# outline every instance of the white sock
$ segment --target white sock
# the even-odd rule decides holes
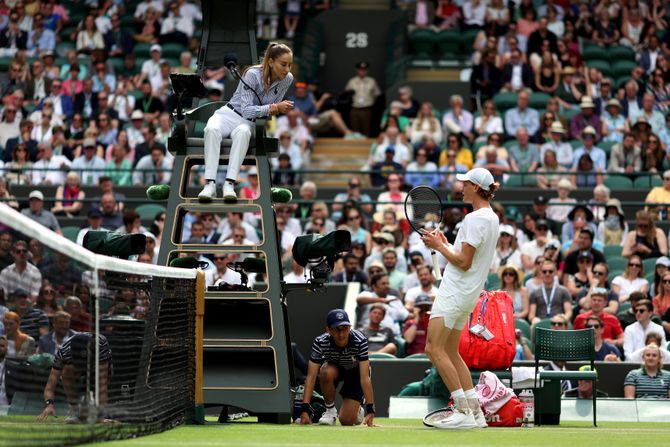
[[[458,389],[451,392],[451,396],[455,399],[453,400],[460,398],[465,398],[466,396],[466,395],[461,387]]]
[[[329,410],[333,410],[335,409],[335,405],[334,402],[330,402],[332,403],[325,403],[326,409]]]
[[[464,394],[466,398],[471,399],[478,399],[478,397],[476,393],[474,388],[464,391]]]

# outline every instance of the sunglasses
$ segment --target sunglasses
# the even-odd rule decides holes
[[[628,263],[628,266],[631,267],[640,268],[641,266],[641,264],[635,263]]]
[[[585,328],[588,328],[599,329],[602,327],[599,325],[585,325]]]
[[[636,315],[638,313],[643,313],[647,312],[647,309],[645,308],[639,308],[635,309],[635,311]]]
[[[637,227],[642,229],[647,228],[650,226],[647,224],[637,224]]]
[[[565,326],[566,324],[567,323],[555,321],[552,321],[551,324],[553,326]]]
[[[358,215],[354,216],[349,216],[347,220],[350,221],[352,221],[360,219],[360,216]]]
[[[551,274],[555,273],[555,270],[542,270],[542,273],[545,274]]]
[[[605,276],[606,274],[606,272],[600,271],[593,271],[592,273],[597,276]]]
[[[26,249],[16,249],[15,248],[14,253],[19,254],[24,254],[28,252],[28,250]]]
[[[513,272],[509,271],[507,272],[505,272],[504,271],[503,276],[509,276],[513,277],[517,275]]]
[[[349,187],[352,188],[358,188],[362,185],[358,184],[349,184]]]
[[[665,284],[670,284],[670,280],[663,280],[662,283]]]
[[[225,260],[225,258],[223,257],[215,257],[213,258],[216,262],[217,261]]]

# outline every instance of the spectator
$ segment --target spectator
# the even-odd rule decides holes
[[[111,145],[111,158],[106,166],[105,172],[105,176],[109,178],[112,183],[118,186],[127,186],[131,185],[132,173],[132,165],[131,156],[128,155],[129,148],[126,131],[122,130],[117,137],[117,142]]]
[[[164,147],[157,144],[151,147],[151,153],[141,158],[135,167],[133,175],[133,184],[137,186],[163,184],[169,184],[171,176],[172,165],[173,159],[166,157]]]
[[[18,287],[12,294],[11,298],[15,312],[21,317],[20,330],[35,340],[39,339],[41,335],[48,333],[50,324],[49,319],[43,311],[35,308],[27,290]]]
[[[614,22],[610,20],[610,13],[606,8],[602,8],[597,14],[599,19],[595,23],[594,30],[591,37],[595,44],[602,47],[609,47],[617,43],[620,38],[620,33]]]
[[[66,177],[65,185],[59,185],[56,191],[56,200],[51,210],[54,215],[73,217],[78,215],[83,207],[83,202],[86,196],[84,191],[80,189],[80,177],[76,172],[70,171]]]
[[[444,115],[443,120],[444,134],[447,135],[455,134],[464,136],[470,142],[474,140],[473,127],[473,115],[468,111],[463,108],[463,98],[459,95],[452,95],[450,98],[450,103],[451,109]],[[436,140],[434,141],[439,144],[441,142]]]
[[[407,289],[404,298],[405,307],[411,313],[416,307],[415,303],[420,296],[427,296],[432,304],[437,295],[438,289],[434,286],[435,280],[431,266],[423,264],[416,268],[417,285]],[[407,274],[405,277],[405,285],[407,282]],[[401,288],[402,289],[406,288],[404,284]]]
[[[502,120],[498,115],[495,108],[495,103],[491,100],[486,100],[483,104],[483,111],[481,115],[475,119],[474,127],[478,136],[479,134],[478,141],[485,140],[492,134],[503,134],[503,124]]]
[[[70,296],[65,299],[64,306],[64,311],[71,315],[71,323],[70,325],[72,329],[78,332],[82,332],[89,331],[91,327],[91,316],[83,308],[81,300],[75,296]]]
[[[44,196],[42,192],[34,189],[29,195],[29,208],[22,210],[22,214],[28,217],[51,230],[62,235],[59,224],[53,213],[44,210]]]
[[[368,318],[368,325],[360,330],[368,340],[370,353],[386,353],[396,355],[397,348],[394,342],[394,332],[388,327],[382,327],[380,323],[384,320],[386,313],[386,309],[383,303],[374,303],[370,308]]]
[[[152,83],[148,79],[144,79],[141,84],[141,89],[143,96],[136,101],[135,106],[135,110],[143,113],[144,120],[148,122],[155,120],[163,112],[164,108],[163,104],[160,99],[153,95],[152,90]],[[159,71],[157,76],[160,77],[160,63],[159,66]],[[156,51],[152,52],[156,54]]]
[[[274,135],[280,135],[285,132],[289,133],[291,137],[291,142],[299,146],[302,154],[303,154],[309,149],[309,145],[312,143],[313,139],[308,129],[300,117],[300,113],[296,110],[291,110],[286,115],[282,116],[277,119],[277,128]]]
[[[662,325],[666,332],[670,333],[670,322],[668,320],[670,305],[670,273],[668,272],[666,266],[666,272],[661,277],[660,286],[658,289],[654,289],[655,296],[652,301],[654,309],[654,314],[662,319]],[[667,262],[663,258],[659,258],[659,261],[663,262],[663,261]]]
[[[653,306],[651,301],[645,299],[638,302],[634,309],[635,312],[636,322],[626,327],[624,334],[624,353],[632,353],[639,349],[645,347],[644,343],[648,333],[653,332],[657,333],[661,338],[661,345],[666,346],[665,332],[662,326],[651,321],[653,313]]]
[[[534,227],[532,231],[533,239],[524,243],[521,248],[521,256],[523,267],[526,272],[530,272],[534,268],[536,259],[544,254],[545,248],[548,242],[549,222],[544,219],[540,219],[534,222]]]
[[[651,344],[658,346],[660,351],[663,363],[670,362],[670,352],[665,348],[661,346],[662,341],[661,337],[658,333],[654,332],[649,332],[646,336],[645,341],[645,345],[643,348],[639,349],[632,353],[626,355],[626,362],[635,363],[639,364],[643,362],[643,354],[647,346]]]
[[[509,61],[502,67],[503,81],[502,89],[508,91],[519,92],[523,90],[532,88],[534,84],[534,79],[533,71],[530,65],[525,62],[521,51],[517,48],[510,51]]]
[[[622,8],[622,18],[621,23],[622,37],[619,43],[626,46],[633,48],[636,53],[640,51],[645,40],[645,21],[639,8]]]
[[[424,294],[420,294],[416,299],[413,310],[413,317],[405,322],[403,329],[403,338],[406,342],[406,350],[408,355],[424,353],[426,345],[429,319],[429,313],[434,299]]]
[[[452,189],[454,184],[458,181],[456,177],[456,173],[463,173],[469,170],[465,164],[458,162],[458,152],[450,147],[448,147],[447,150],[443,151],[440,158],[441,163],[440,172],[444,174],[440,182],[441,185],[448,189]],[[452,147],[460,146],[460,137],[456,135],[451,135],[449,138],[449,146],[454,146]],[[472,157],[472,153],[466,148],[470,160]]]
[[[368,70],[369,64],[366,62],[360,62],[356,64],[356,76],[350,79],[345,87],[345,91],[353,91],[353,101],[350,118],[352,130],[367,136],[371,135],[372,115],[372,109],[376,99],[381,93],[376,81],[371,77],[368,76]]]
[[[626,129],[628,126],[625,117],[620,114],[622,107],[620,103],[616,98],[613,98],[608,100],[605,106],[606,111],[601,114],[603,141],[615,142],[620,143],[625,139]]]
[[[663,129],[658,135],[663,145],[666,149],[670,148],[670,114],[668,114],[665,119],[666,123],[666,125]]]
[[[362,271],[360,269],[360,265],[357,257],[353,253],[349,253],[343,257],[343,263],[344,269],[340,272],[333,275],[332,281],[338,283],[346,283],[357,282],[361,284],[361,288],[367,285],[368,279],[367,275]],[[380,320],[383,319],[383,315]],[[364,334],[365,330],[363,330]],[[368,338],[370,342],[369,336]]]
[[[495,253],[491,268],[491,272],[496,272],[500,268],[498,267],[509,266],[519,269],[523,269],[523,265],[515,230],[511,225],[501,224],[499,231],[499,236],[496,247],[496,253]]]
[[[416,118],[419,111],[420,105],[419,101],[413,98],[413,91],[411,87],[407,86],[401,86],[398,90],[398,94],[399,100],[401,107],[401,116],[411,119]]]
[[[670,373],[662,369],[663,363],[663,356],[658,345],[654,344],[648,344],[642,350],[642,358],[643,364],[642,368],[635,370],[629,372],[624,383],[624,393],[626,398],[658,398],[663,399],[670,398]]]
[[[91,14],[86,16],[80,29],[77,33],[76,42],[76,49],[79,54],[90,54],[97,49],[104,49],[104,44],[103,37],[96,24],[95,17]]]
[[[366,252],[369,252],[371,248],[371,236],[369,231],[365,229],[366,225],[360,210],[354,207],[344,210],[344,218],[343,220],[344,224],[351,234],[352,242],[363,242],[366,246]]]
[[[71,167],[74,171],[78,172],[82,179],[82,183],[85,185],[94,185],[98,183],[99,179],[104,173],[106,167],[104,160],[96,155],[96,141],[92,138],[86,138],[83,143],[83,155],[80,156],[73,161]]]
[[[52,145],[48,142],[43,142],[38,145],[38,152],[40,159],[32,166],[36,168],[32,174],[32,183],[36,185],[40,184],[45,185],[63,185],[65,182],[65,173],[69,168],[71,164],[70,160],[65,155],[54,155]]]
[[[595,390],[596,398],[605,398],[609,397],[608,393],[607,393],[596,388],[594,391],[594,382],[590,380],[577,380],[577,388],[573,388],[568,390],[563,393],[562,397],[574,397],[578,399],[592,399]],[[579,368],[579,371],[591,371],[591,365],[584,365]],[[597,375],[597,370],[593,369],[596,373]]]
[[[631,173],[641,172],[642,166],[641,150],[639,146],[635,144],[635,136],[630,132],[626,132],[623,138],[623,142],[615,144],[612,148],[608,170],[610,172]]]
[[[394,335],[400,335],[400,329],[397,323],[404,322],[409,314],[403,305],[399,297],[390,294],[390,286],[387,274],[377,274],[370,278],[371,291],[360,293],[357,299],[357,314],[359,316],[358,326],[362,328],[368,325],[368,316],[370,305],[376,303],[381,303],[385,305],[386,313],[381,326],[392,328]]]
[[[20,28],[19,23],[19,15],[14,12],[9,14],[9,24],[4,30],[0,31],[0,48],[2,48],[2,56],[11,57],[19,50],[26,50],[28,41],[28,33]]]
[[[369,195],[361,192],[361,183],[360,179],[356,177],[349,178],[347,191],[338,193],[333,200],[335,202],[331,205],[333,221],[339,221],[341,217],[342,204],[348,202],[353,202],[362,210],[365,215],[370,216],[373,210],[373,206],[368,203],[372,201]]]
[[[32,63],[32,75],[28,81],[26,87],[26,97],[29,103],[33,104],[37,104],[47,96],[51,91],[52,80],[46,76],[43,63],[39,58]]]
[[[608,281],[609,277],[609,268],[605,262],[599,262],[594,265],[592,269],[592,276],[589,282],[576,296],[576,301],[580,308],[580,312],[586,312],[592,309],[591,298],[592,293],[597,288],[607,290],[606,300],[606,304],[602,311],[612,315],[616,315],[619,309],[618,295],[611,290],[610,285]]]
[[[100,111],[97,94],[93,90],[93,79],[85,79],[82,84],[82,90],[74,95],[74,106],[75,112],[81,114],[86,120],[95,120]]]
[[[635,231],[631,231],[627,234],[622,251],[622,256],[629,257],[634,255],[643,259],[654,258],[661,256],[666,256],[668,252],[668,244],[666,235],[661,229],[656,227],[650,213],[641,209],[636,214],[636,227]],[[669,173],[663,174],[670,179]],[[667,179],[663,181],[667,184],[670,183]]]
[[[667,156],[666,152],[661,145],[660,141],[656,135],[647,133],[646,140],[641,140],[642,149],[642,153],[644,157],[644,166],[643,170],[652,173],[656,173],[661,172],[665,169],[665,165]],[[638,121],[643,120],[644,118],[640,117]]]
[[[419,148],[415,154],[416,161],[409,163],[406,168],[407,172],[406,179],[406,183],[413,186],[426,185],[434,188],[438,188],[440,183],[440,178],[437,173],[438,169],[434,162],[427,161],[427,153],[425,149]]]
[[[234,285],[241,284],[241,276],[239,272],[234,271],[227,266],[231,263],[237,260],[237,254],[233,253],[217,253],[213,255],[213,260],[215,268],[208,270],[205,275],[205,283],[206,287],[215,286],[222,284]]]
[[[470,80],[471,86],[470,85],[471,93],[476,97],[478,102],[490,99],[492,99],[495,94],[499,92],[502,87],[503,81],[503,73],[496,65],[496,52],[491,50],[486,50],[482,55],[482,62],[473,67]],[[475,127],[479,130],[475,122]]]
[[[585,289],[588,289],[590,283],[593,279],[592,275],[593,255],[588,251],[579,251],[576,259],[577,271],[572,274],[563,274],[563,283],[570,292],[574,299],[578,293]],[[577,253],[576,250],[569,254]]]
[[[124,234],[143,234],[147,232],[146,228],[142,226],[140,216],[136,211],[131,209],[124,211],[122,221],[123,225],[113,231]],[[204,234],[203,229],[201,224],[200,227],[200,243],[203,243],[202,238]],[[192,228],[192,234],[196,232]]]
[[[573,188],[574,189],[572,184],[568,179],[563,178],[558,182],[557,187],[558,197],[550,199],[547,211],[547,217],[553,221],[561,224],[565,223],[572,208],[570,205],[574,206],[577,202],[575,198],[568,197]]]
[[[490,171],[496,181],[503,185],[504,182],[504,174],[510,171],[509,163],[504,159],[499,158],[498,150],[495,146],[491,145],[487,147],[485,154],[485,158],[477,160],[474,166],[477,167],[482,167]]]
[[[507,292],[512,299],[514,318],[526,320],[529,312],[529,295],[527,289],[523,285],[524,273],[511,264],[507,264],[498,268],[498,275],[500,282],[500,290]],[[503,227],[507,227],[507,225],[501,225],[501,232]]]
[[[2,120],[0,123],[0,147],[5,148],[9,139],[17,138],[21,136],[20,127],[20,121],[16,117],[16,113],[17,111],[13,104],[11,104],[4,107],[2,111]]]
[[[538,132],[540,123],[539,120],[539,114],[536,110],[528,106],[529,102],[529,93],[525,91],[521,91],[517,96],[517,107],[508,110],[505,114],[505,129],[508,136],[515,136],[518,128],[522,127],[527,130],[529,135],[533,136]]]
[[[598,230],[596,239],[607,245],[619,245],[623,246],[628,234],[628,223],[621,207],[621,202],[617,199],[609,199],[605,206],[605,219],[598,224]]]
[[[605,311],[609,293],[608,289],[601,287],[586,287],[589,291],[586,299],[590,298],[591,310],[587,312],[577,315],[574,322],[574,330],[582,329],[589,324],[589,320],[593,317],[597,317],[601,326],[599,333],[601,339],[618,347],[622,347],[624,342],[624,333],[617,317],[610,313]]]
[[[529,137],[528,130],[523,127],[519,127],[516,132],[516,142],[510,145],[508,149],[510,156],[509,161],[511,170],[515,172],[534,172],[537,168],[540,162],[540,158],[538,149],[536,145],[529,142]]]
[[[619,295],[619,301],[623,303],[628,300],[631,294],[638,291],[647,294],[649,290],[649,284],[644,275],[644,267],[640,257],[636,255],[631,255],[629,259],[628,263],[623,273],[612,280],[612,290]]]
[[[76,239],[76,244],[83,246],[83,240],[85,235],[88,231],[93,230],[101,231],[106,230],[102,225],[102,213],[98,208],[93,208],[88,211],[87,216],[88,227],[82,228],[79,232]]]
[[[554,262],[545,260],[542,266],[542,278],[543,282],[542,287],[530,293],[529,302],[530,302],[528,319],[533,325],[544,319],[561,314],[565,315],[565,320],[570,321],[572,314],[572,299],[569,292],[555,280],[557,271]]]
[[[301,113],[302,121],[308,124],[311,130],[316,133],[328,131],[334,129],[346,138],[358,138],[363,136],[349,129],[342,116],[336,109],[326,109],[325,103],[333,96],[329,93],[323,93],[317,102],[315,99],[313,93],[309,92],[305,82],[295,82],[295,95],[292,99],[297,112]]]
[[[407,193],[401,190],[402,184],[402,179],[400,175],[396,173],[392,173],[387,176],[386,189],[384,192],[380,193],[377,199],[378,202],[390,202],[390,204],[378,203],[376,209],[378,211],[384,211],[389,205],[398,213],[403,213],[404,207],[404,203]]]
[[[662,113],[657,110],[654,110],[655,104],[655,99],[652,93],[647,92],[642,95],[642,109],[634,116],[630,119],[636,122],[640,117],[644,117],[646,121],[651,127],[652,132],[655,134],[659,134],[665,127],[665,119]]]
[[[53,355],[58,351],[66,340],[73,336],[76,332],[70,329],[70,325],[71,317],[67,312],[59,311],[55,313],[53,320],[53,330],[46,334],[39,336],[38,353],[47,353]]]
[[[382,117],[381,124],[382,130],[390,126],[394,126],[399,128],[402,135],[406,133],[408,128],[410,125],[410,119],[406,116],[402,115],[403,109],[403,103],[397,100],[391,102],[389,106],[388,113],[385,112]]]
[[[8,348],[8,341],[6,335],[2,334],[4,335],[0,335],[0,405],[7,406],[9,405],[9,403],[6,392],[6,359]],[[2,328],[4,329],[4,325]]]
[[[623,114],[630,122],[634,122],[635,118],[639,115],[642,110],[642,102],[640,90],[637,82],[633,80],[629,80],[625,85],[624,90],[624,96],[621,102],[623,109]]]
[[[8,342],[14,342],[12,343],[7,343],[6,358],[14,358],[12,357],[26,358],[33,354],[36,348],[36,343],[34,339],[20,330],[21,317],[15,312],[10,311],[5,313],[3,318],[4,328],[4,334]]]
[[[663,256],[656,259],[655,266],[654,278],[653,283],[653,287],[651,291],[650,296],[655,296],[663,292],[662,284],[662,280],[665,275],[669,270],[670,266],[670,260],[667,256]],[[655,309],[656,311],[656,304]]]
[[[437,145],[441,144],[443,136],[442,132],[442,128],[439,121],[435,116],[431,102],[423,102],[417,116],[413,121],[408,133],[411,143],[416,146],[423,143],[428,140],[432,140]]]
[[[108,230],[113,231],[122,225],[123,221],[121,213],[118,206],[117,201],[113,192],[104,192],[100,199],[100,209],[102,216],[102,227]]]
[[[53,116],[56,120],[64,123],[71,119],[74,113],[74,107],[73,98],[74,97],[62,94],[62,82],[58,79],[53,79],[50,83],[50,90],[46,92],[48,96],[44,96],[38,105],[38,108],[44,108],[47,104],[51,104],[53,108]]]
[[[81,282],[82,271],[78,266],[74,264],[68,256],[56,251],[52,257],[54,262],[50,263],[47,267],[42,269],[42,275],[44,279],[49,281],[59,292],[64,293],[72,292]]]

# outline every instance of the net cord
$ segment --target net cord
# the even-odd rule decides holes
[[[146,264],[142,264],[139,268],[137,262],[120,259],[93,253],[68,239],[55,233],[5,204],[0,202],[0,222],[12,228],[20,228],[22,233],[32,238],[38,239],[41,243],[52,249],[66,254],[73,259],[90,267],[94,272],[98,270],[109,270],[131,274],[141,274],[145,276],[153,276],[186,279],[195,279],[197,274],[196,269],[186,269]]]

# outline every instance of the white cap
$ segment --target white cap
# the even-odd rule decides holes
[[[508,234],[512,236],[516,235],[515,234],[514,228],[510,225],[504,224],[499,226],[499,234]]]
[[[44,196],[42,192],[38,190],[32,190],[29,195],[29,199],[37,199],[43,201],[44,201]]]
[[[161,52],[162,50],[162,49],[161,45],[157,44],[152,44],[150,48],[150,52],[156,51]]]
[[[247,175],[258,175],[258,174],[257,170],[255,166],[253,166],[247,171]]]
[[[475,168],[464,174],[457,174],[456,177],[459,181],[468,181],[478,186],[482,189],[487,191],[490,189],[490,185],[494,184],[494,179],[491,173],[487,169],[483,168]]]
[[[144,117],[143,113],[139,110],[134,110],[131,115],[131,120],[141,119],[145,118]]]
[[[666,257],[667,256],[662,256],[657,259],[655,264],[656,266],[661,265],[668,267],[670,267],[670,258]]]

